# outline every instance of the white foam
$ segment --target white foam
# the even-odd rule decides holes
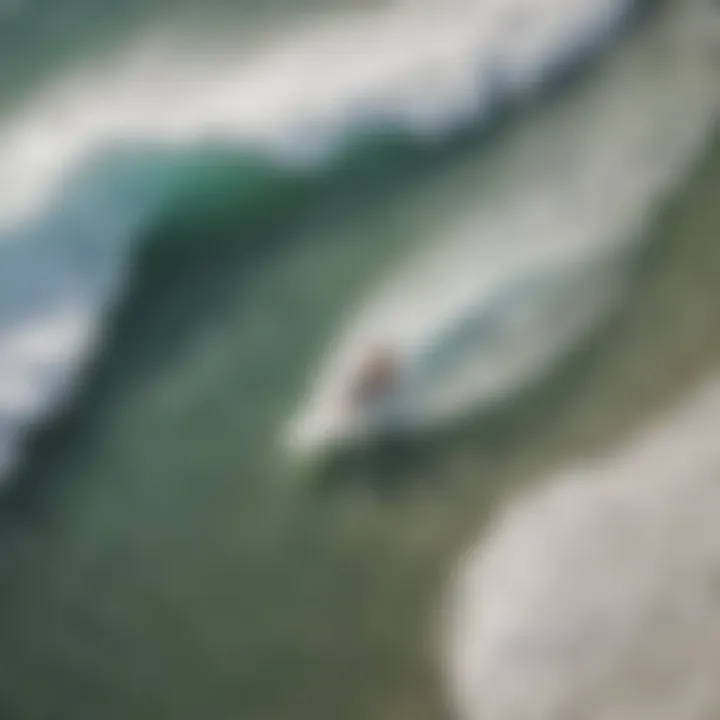
[[[720,709],[717,669],[720,658],[719,576],[720,568],[720,444],[720,382],[703,389],[686,407],[617,455],[571,470],[512,504],[489,529],[483,542],[463,560],[450,605],[446,639],[449,686],[460,717],[466,720],[534,720],[576,717],[595,720],[692,720],[716,716]]]
[[[345,323],[289,432],[293,445],[310,450],[363,431],[366,425],[344,400],[364,358],[378,347],[394,350],[405,373],[391,402],[400,424],[426,424],[445,420],[473,408],[501,400],[539,377],[605,315],[622,291],[624,257],[636,247],[654,211],[699,157],[716,123],[718,106],[717,67],[713,52],[718,46],[718,18],[707,4],[686,3],[671,8],[654,28],[632,44],[572,98],[511,138],[488,166],[488,175],[472,179],[481,189],[474,198],[466,177],[450,190],[462,198],[450,212],[438,201],[437,223],[427,211],[417,232],[426,238],[427,248],[393,271]],[[436,202],[424,196],[419,204]]]
[[[537,87],[551,68],[615,29],[633,3],[629,0],[452,0],[439,6],[416,2],[402,2],[372,11],[339,11],[267,40],[251,54],[237,52],[177,50],[157,37],[147,41],[113,67],[61,82],[6,126],[0,138],[0,220],[43,206],[65,172],[98,148],[116,139],[151,138],[186,143],[206,137],[225,137],[263,149],[287,162],[323,161],[357,124],[396,126],[422,135],[445,133],[471,114],[474,119],[495,102],[497,92],[511,94]]]

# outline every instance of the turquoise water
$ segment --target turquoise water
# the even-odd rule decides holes
[[[38,433],[0,512],[0,716],[9,720],[149,718],[386,718],[395,720],[451,717],[442,684],[434,625],[456,558],[503,496],[561,462],[607,446],[672,403],[720,364],[720,249],[717,244],[720,149],[716,142],[647,227],[651,242],[620,311],[541,386],[499,412],[441,436],[410,444],[401,456],[371,456],[343,464],[322,484],[294,471],[278,448],[278,430],[303,397],[308,380],[342,318],[392,262],[412,256],[420,245],[418,227],[452,216],[476,194],[492,194],[495,176],[518,136],[562,113],[583,87],[572,85],[487,134],[429,153],[401,148],[380,163],[359,152],[360,171],[331,179],[321,193],[292,185],[273,223],[229,194],[187,214],[161,216],[144,231],[153,241],[140,246],[126,302],[120,303],[107,338],[65,417]],[[118,5],[116,18],[79,5],[67,10],[67,38],[101,38],[103,30],[130,37],[138,26],[158,19],[154,11]],[[58,39],[46,52],[48,69],[66,48],[84,58],[93,48]],[[17,49],[17,73],[32,71],[31,53]],[[40,45],[45,20],[25,31]],[[591,71],[601,79],[605,65]]]

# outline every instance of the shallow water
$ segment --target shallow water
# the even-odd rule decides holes
[[[557,464],[618,443],[630,430],[662,413],[720,366],[720,207],[720,145],[716,145],[652,225],[653,242],[621,312],[551,380],[504,411],[436,439],[409,447],[402,458],[374,458],[337,470],[329,487],[318,487],[288,468],[277,452],[277,429],[294,407],[328,335],[389,259],[412,250],[414,236],[398,208],[419,183],[491,155],[483,148],[392,184],[392,192],[346,192],[331,207],[309,208],[288,236],[258,248],[208,243],[215,251],[164,265],[161,277],[139,274],[136,296],[120,313],[112,341],[107,343],[68,417],[39,434],[0,514],[0,715],[9,720],[149,718],[382,718],[423,720],[449,717],[437,666],[433,620],[459,551],[475,537],[498,500]],[[233,233],[218,225],[200,225],[208,240]]]

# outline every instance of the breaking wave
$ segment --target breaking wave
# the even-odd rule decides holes
[[[26,429],[69,396],[99,338],[106,310],[126,287],[131,253],[153,225],[190,207],[200,212],[220,201],[275,211],[284,196],[305,197],[330,169],[344,163],[361,140],[364,153],[384,153],[383,136],[391,136],[421,151],[492,115],[494,108],[532,93],[563,68],[592,54],[620,29],[638,4],[627,0],[529,0],[459,1],[432,7],[416,2],[401,2],[381,10],[335,13],[267,38],[248,51],[174,51],[159,40],[148,42],[105,69],[61,81],[44,91],[0,126],[0,475],[15,465]]]

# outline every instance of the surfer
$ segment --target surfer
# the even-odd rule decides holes
[[[358,408],[380,400],[390,395],[396,386],[399,372],[397,357],[390,351],[383,349],[375,352],[363,363],[350,390],[350,402]]]

